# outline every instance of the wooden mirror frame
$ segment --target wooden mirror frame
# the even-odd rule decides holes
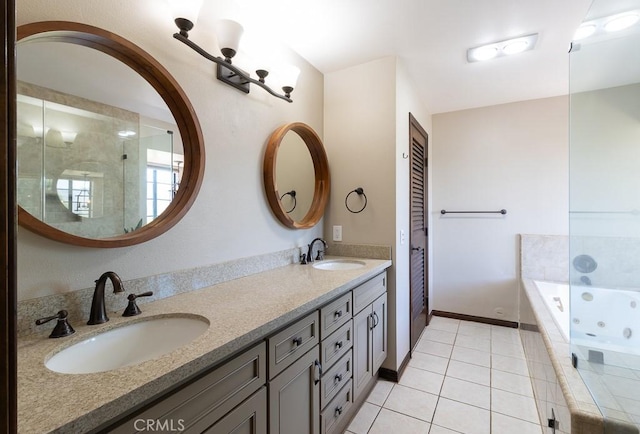
[[[58,21],[46,21],[22,25],[17,28],[17,41],[44,38],[50,41],[64,42],[88,47],[102,52],[123,62],[145,79],[160,95],[172,113],[181,135],[184,149],[184,170],[178,191],[167,209],[157,218],[137,230],[113,237],[103,238],[87,238],[71,234],[53,227],[40,220],[20,207],[18,210],[19,224],[29,230],[50,239],[69,244],[87,247],[112,248],[135,245],[156,238],[171,228],[183,217],[193,204],[201,185],[204,173],[205,157],[204,142],[199,122],[194,110],[185,93],[177,82],[161,64],[138,46],[115,34],[102,29],[81,23]]]
[[[287,124],[275,130],[269,138],[263,162],[263,174],[265,191],[270,208],[278,220],[287,227],[294,229],[306,229],[315,226],[323,216],[330,192],[330,176],[327,156],[321,140],[312,128],[302,122]],[[285,134],[292,130],[299,135],[305,143],[310,153],[314,168],[315,181],[314,186],[314,196],[309,211],[299,222],[292,219],[282,205],[277,187],[276,172],[276,162],[278,150]]]

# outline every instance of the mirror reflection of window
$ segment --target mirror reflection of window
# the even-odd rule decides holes
[[[181,169],[184,162],[184,156],[173,151],[173,131],[166,131],[153,134],[153,128],[148,126],[147,131],[148,136],[141,140],[141,149],[147,150],[144,158],[146,162],[146,223],[150,222],[164,212],[171,202],[178,190],[182,174]]]
[[[72,212],[82,217],[88,218],[92,217],[92,208],[91,206],[93,193],[92,192],[92,184],[90,180],[86,179],[58,179],[56,187],[58,194],[58,196],[63,205]]]

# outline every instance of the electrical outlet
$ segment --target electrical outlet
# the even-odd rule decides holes
[[[342,226],[340,225],[334,225],[333,228],[333,241],[342,241]]]

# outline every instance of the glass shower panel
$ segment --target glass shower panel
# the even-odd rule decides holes
[[[44,182],[44,148],[43,143],[44,119],[44,103],[42,99],[17,94],[17,111],[23,114],[17,124],[17,136],[18,170],[17,189],[19,196],[19,202],[23,209],[41,220],[44,220],[44,192],[43,188]]]
[[[577,358],[577,368],[605,419],[605,433],[636,433],[640,427],[640,21],[640,0],[594,0],[581,28],[586,37],[574,40],[570,58],[570,215],[571,351]],[[636,23],[613,32],[616,23],[633,23],[635,18]]]

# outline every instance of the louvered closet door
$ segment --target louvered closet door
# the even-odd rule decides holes
[[[428,136],[424,130],[410,114],[410,138],[411,142],[410,159],[411,168],[410,173],[410,244],[411,248],[410,261],[410,282],[411,348],[413,349],[427,323],[428,300],[427,281],[427,266],[428,262],[427,239],[428,234],[427,223],[427,155]]]

